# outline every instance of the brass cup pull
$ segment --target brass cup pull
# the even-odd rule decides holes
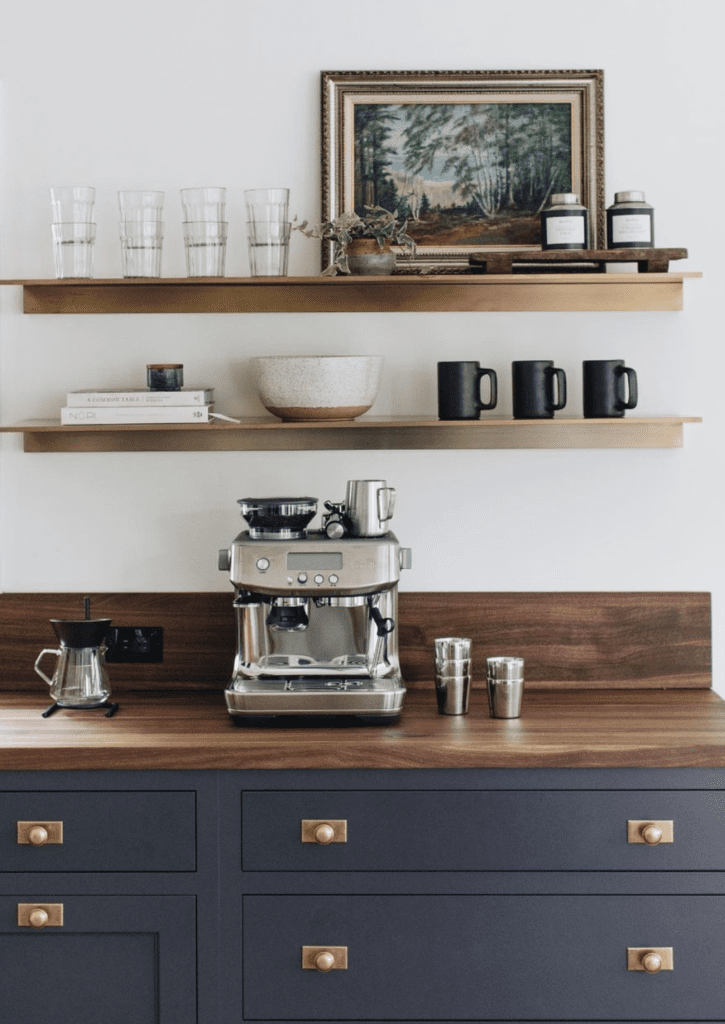
[[[322,845],[328,845],[334,843],[347,843],[347,821],[334,819],[302,819],[301,824],[301,832],[300,837],[302,843],[310,843]]]
[[[22,903],[17,905],[17,923],[19,927],[30,927],[36,929],[42,929],[48,927],[62,927],[64,923],[64,904],[56,904]]]
[[[627,951],[627,970],[632,971],[640,971],[652,974],[673,970],[673,947],[629,947]]]
[[[339,946],[303,946],[301,952],[301,965],[303,969],[314,970],[324,973],[334,970],[346,970],[348,966],[348,947]]]

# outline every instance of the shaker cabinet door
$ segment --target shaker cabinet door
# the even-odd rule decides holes
[[[194,896],[65,896],[56,892],[39,896],[35,893],[0,897],[0,1017],[10,1024],[146,1024],[196,1024],[196,909]],[[18,905],[21,917],[35,913],[36,924],[43,919],[37,908],[50,915],[46,927],[18,923]]]
[[[455,895],[269,896],[246,896],[243,901],[244,935],[244,1020],[511,1021],[725,1021],[725,987],[721,978],[725,956],[725,896],[591,896]],[[628,970],[628,948],[640,949],[638,964],[650,949],[672,949],[672,968],[649,974],[646,969]],[[301,965],[304,946],[311,947],[306,968]]]

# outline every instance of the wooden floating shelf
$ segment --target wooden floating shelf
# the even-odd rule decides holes
[[[271,419],[244,419],[242,423],[184,424],[134,424],[91,426],[61,426],[57,420],[31,420],[0,428],[1,433],[23,433],[25,452],[231,451],[372,450],[527,449],[583,449],[678,448],[683,446],[683,424],[702,422],[698,417],[650,417],[601,420],[560,417],[544,421],[493,419],[462,421],[364,417],[353,422],[287,423]]]
[[[683,281],[703,276],[698,272],[674,273],[589,273],[396,275],[385,277],[183,278],[82,280],[1,280],[0,285],[23,287],[23,312],[34,314],[184,313],[359,312],[680,311],[683,307]]]

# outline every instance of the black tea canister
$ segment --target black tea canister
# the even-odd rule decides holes
[[[609,249],[636,248],[654,247],[654,208],[645,201],[644,191],[617,191],[614,196],[614,204],[607,209],[607,243]]]
[[[541,214],[542,250],[567,250],[588,248],[589,229],[587,208],[579,203],[579,195],[572,193],[551,194],[550,204]]]

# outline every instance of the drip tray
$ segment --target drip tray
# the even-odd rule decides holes
[[[236,680],[224,691],[230,715],[243,716],[314,715],[369,715],[391,717],[400,715],[406,691],[399,678],[368,678],[331,676],[327,677],[298,677],[246,680]]]

